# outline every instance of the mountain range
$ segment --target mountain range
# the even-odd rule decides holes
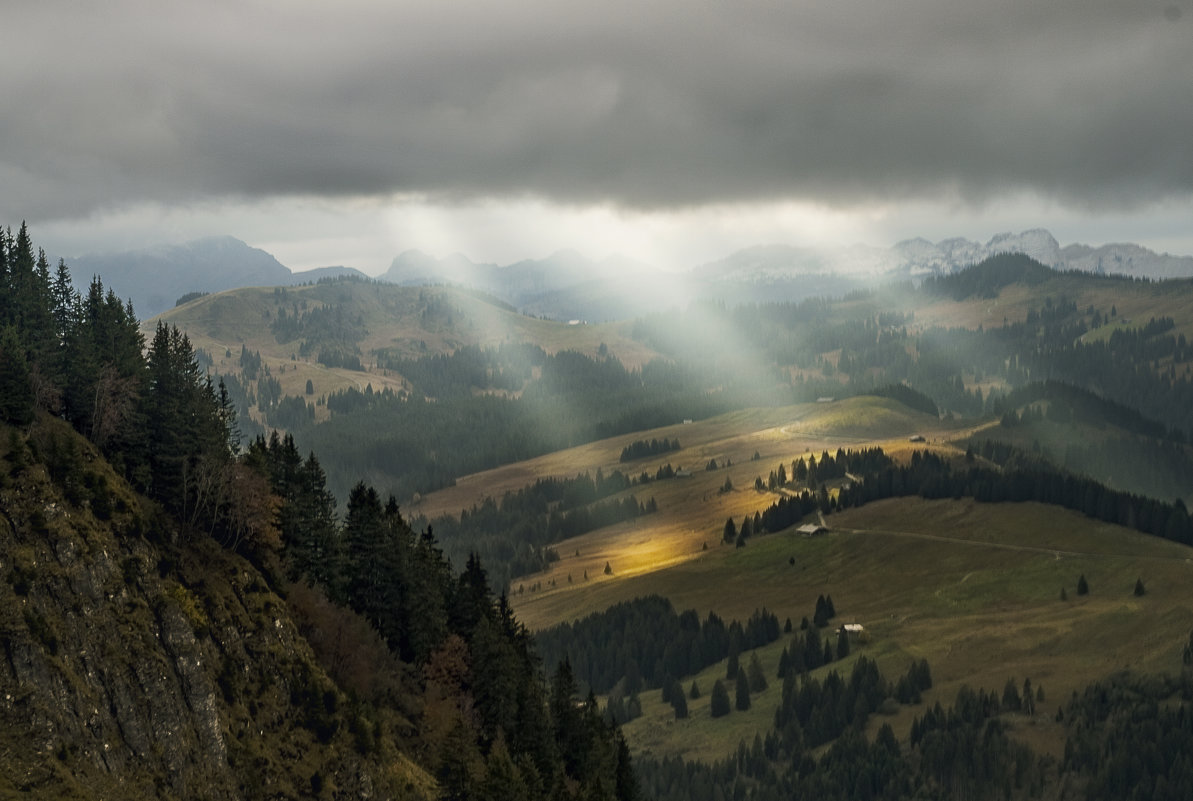
[[[1017,234],[1001,233],[984,243],[957,237],[934,242],[919,237],[886,248],[861,245],[832,249],[775,244],[754,246],[683,271],[664,271],[621,256],[594,261],[572,250],[562,250],[541,259],[528,259],[507,265],[474,262],[458,252],[441,259],[413,249],[400,253],[378,280],[404,285],[454,284],[484,291],[531,315],[555,319],[597,321],[626,318],[707,298],[727,303],[803,300],[814,296],[836,296],[877,283],[919,279],[928,275],[953,273],[997,253],[1023,253],[1055,269],[1158,279],[1193,277],[1193,257],[1160,254],[1133,243],[1061,245],[1049,231],[1034,228]],[[121,297],[130,298],[142,317],[156,316],[189,292],[213,292],[245,286],[289,285],[340,276],[366,277],[360,271],[340,265],[293,273],[270,254],[228,235],[116,254],[83,256],[68,263],[77,283],[84,285],[96,274]]]

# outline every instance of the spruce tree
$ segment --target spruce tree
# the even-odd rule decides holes
[[[752,654],[748,670],[748,681],[750,691],[756,693],[767,689],[768,685],[763,668],[756,650]]]
[[[736,679],[735,708],[740,711],[747,711],[750,707],[750,687],[749,680],[744,669],[739,669]]]
[[[725,687],[721,680],[717,679],[714,683],[711,693],[710,702],[710,714],[712,718],[717,718],[727,715],[731,710],[729,697]]]
[[[1008,711],[1020,711],[1022,708],[1022,700],[1015,682],[1013,678],[1008,678],[1004,688],[1001,705],[1003,710]]]
[[[31,377],[23,346],[14,326],[5,326],[0,331],[0,421],[11,425],[20,426],[26,425],[34,420],[35,398],[31,383]]]
[[[1088,594],[1089,590],[1088,584],[1084,575],[1085,574],[1081,574],[1077,583],[1077,595],[1084,595]]]
[[[777,670],[777,678],[781,679],[785,678],[791,666],[789,653],[787,648],[785,647],[781,652]]]
[[[671,704],[675,712],[676,719],[686,719],[689,714],[687,700],[681,688],[679,688],[677,683],[676,691],[672,696]]]

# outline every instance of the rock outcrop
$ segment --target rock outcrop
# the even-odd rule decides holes
[[[367,720],[322,671],[282,600],[252,564],[205,537],[184,538],[171,521],[128,490],[88,443],[63,424],[47,418],[36,424],[28,446],[23,434],[8,428],[0,435],[0,643],[0,796],[64,799],[204,798],[209,799],[402,797],[425,777],[394,753],[377,753],[372,729],[384,723],[373,712]],[[110,505],[68,501],[70,482],[108,486]],[[29,449],[52,450],[66,467],[48,468]]]

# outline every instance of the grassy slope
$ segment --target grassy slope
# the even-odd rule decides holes
[[[242,345],[260,353],[287,395],[304,395],[306,380],[311,380],[317,396],[348,387],[402,388],[401,376],[372,366],[367,372],[325,367],[311,358],[296,358],[300,342],[278,343],[269,326],[280,307],[290,312],[305,301],[310,309],[326,304],[343,304],[361,316],[369,335],[359,344],[362,363],[373,365],[372,351],[383,347],[410,357],[451,352],[465,345],[495,346],[503,342],[536,343],[549,352],[568,349],[595,356],[601,344],[628,367],[638,367],[654,358],[654,352],[629,337],[630,323],[574,326],[520,315],[459,290],[441,287],[417,288],[359,282],[345,282],[286,288],[283,296],[271,288],[243,288],[206,296],[168,311],[142,324],[148,339],[159,321],[175,325],[188,334],[194,346],[211,352],[217,373],[240,374],[239,357]],[[437,321],[425,326],[421,314],[426,298],[441,298],[454,309],[450,321]]]
[[[586,470],[620,470],[634,477],[645,470],[652,475],[664,462],[693,471],[691,477],[649,483],[629,490],[641,503],[654,496],[659,506],[658,514],[577,537],[557,547],[562,559],[547,572],[526,577],[525,584],[541,581],[545,586],[554,581],[556,586],[518,599],[520,615],[530,622],[565,620],[569,591],[588,574],[590,582],[602,577],[606,561],[618,576],[649,573],[667,565],[699,557],[705,544],[712,548],[719,542],[726,517],[741,518],[774,504],[778,494],[753,490],[755,476],[765,478],[782,462],[790,470],[791,460],[829,450],[857,448],[873,442],[890,451],[908,447],[907,435],[919,431],[936,440],[953,435],[953,430],[931,417],[914,412],[886,398],[859,397],[833,403],[747,410],[697,422],[616,437],[466,477],[453,486],[424,497],[407,511],[432,518],[441,514],[455,514],[489,496],[499,498],[505,491],[519,489],[541,476],[570,477]],[[682,450],[623,464],[618,461],[623,446],[642,437],[679,438]],[[710,458],[721,464],[730,459],[733,466],[712,471],[704,470]],[[728,475],[735,489],[727,494],[719,492]],[[887,439],[873,440],[878,424],[889,434]],[[600,606],[583,604],[570,617]],[[750,461],[756,451],[761,459]]]
[[[1019,725],[1020,735],[1049,750],[1060,746],[1050,713],[1073,691],[1117,669],[1172,670],[1193,621],[1193,603],[1182,589],[1193,576],[1193,551],[1054,507],[1032,504],[981,505],[970,501],[889,500],[828,518],[834,534],[809,540],[788,532],[757,537],[743,550],[719,544],[723,520],[766,508],[777,496],[752,490],[753,478],[805,454],[877,443],[898,457],[909,453],[908,433],[925,433],[929,446],[946,453],[959,452],[946,441],[965,433],[879,398],[856,398],[829,404],[751,410],[638,435],[680,437],[684,450],[619,466],[619,450],[635,436],[620,437],[483,473],[426,498],[414,511],[431,514],[458,509],[488,495],[520,487],[540,475],[572,475],[586,469],[651,471],[664,462],[695,468],[691,478],[657,482],[634,490],[640,501],[653,495],[661,506],[658,515],[596,531],[558,545],[562,558],[547,571],[515,582],[513,600],[520,619],[533,629],[578,618],[621,601],[655,592],[671,598],[677,609],[691,608],[743,620],[761,605],[794,622],[812,613],[818,593],[832,594],[841,622],[862,622],[875,638],[863,650],[894,678],[914,659],[927,657],[938,683],[927,699],[950,703],[961,682],[1000,691],[1008,676],[1045,686],[1046,697],[1037,720]],[[777,680],[749,712],[713,722],[708,716],[708,693],[723,664],[695,677],[705,696],[690,704],[691,719],[677,722],[652,691],[643,697],[645,715],[625,728],[634,749],[715,759],[770,726],[779,691]],[[772,677],[785,638],[759,654]],[[732,458],[733,467],[710,472],[701,469],[709,458]],[[891,721],[904,736],[916,710],[904,710]],[[1079,574],[1087,577],[1093,592],[1079,599],[1075,588]],[[1137,577],[1149,590],[1143,599],[1131,595]],[[727,473],[739,490],[717,493]],[[537,581],[545,587],[537,592],[524,589]],[[1058,600],[1063,586],[1069,601]],[[602,573],[607,561],[614,575]]]
[[[639,367],[658,354],[630,337],[631,322],[575,326],[520,315],[461,291],[445,287],[417,288],[367,283],[346,282],[287,288],[282,296],[272,288],[244,288],[206,296],[166,312],[144,325],[148,337],[158,320],[177,325],[189,334],[193,343],[212,354],[217,372],[237,374],[241,344],[260,353],[287,395],[303,395],[307,380],[312,382],[316,396],[351,386],[402,387],[401,376],[374,368],[365,373],[324,367],[310,359],[295,359],[299,342],[278,343],[268,327],[279,307],[290,309],[306,300],[309,309],[327,303],[345,304],[362,316],[369,334],[361,344],[362,362],[370,363],[372,350],[385,347],[409,356],[448,352],[467,344],[495,345],[504,342],[535,342],[549,352],[568,349],[594,355],[602,343],[628,367]],[[1173,316],[1177,331],[1193,339],[1193,281],[1173,281],[1153,284],[1101,280],[1084,276],[1058,275],[1039,287],[1009,286],[996,299],[940,300],[925,302],[923,297],[891,290],[883,305],[915,312],[914,328],[936,325],[989,328],[1024,319],[1029,309],[1038,308],[1046,296],[1073,299],[1082,310],[1091,305],[1106,313],[1116,305],[1119,317],[1086,337],[1105,337],[1126,318],[1139,326],[1152,317]],[[439,322],[424,327],[420,312],[429,297],[443,297],[455,311],[451,323]],[[872,299],[839,302],[842,309],[878,307]]]
[[[1092,305],[1106,315],[1114,306],[1118,315],[1105,326],[1107,337],[1114,327],[1123,327],[1122,318],[1130,319],[1132,326],[1142,325],[1153,317],[1172,316],[1176,325],[1176,333],[1185,333],[1187,337],[1193,337],[1193,281],[1179,280],[1150,283],[1106,280],[1081,275],[1059,274],[1037,287],[1014,285],[1004,288],[996,299],[971,298],[961,301],[942,299],[927,303],[914,301],[917,326],[937,325],[976,328],[980,325],[986,328],[1002,326],[1004,318],[1010,322],[1022,322],[1030,309],[1039,309],[1046,297],[1072,299],[1082,311]]]
[[[519,614],[533,626],[578,616],[622,600],[656,592],[670,598],[678,609],[712,610],[725,617],[743,619],[761,605],[796,622],[813,610],[818,593],[832,594],[840,622],[860,622],[873,634],[873,641],[854,652],[870,655],[891,678],[904,671],[911,659],[928,658],[937,684],[926,700],[949,703],[962,683],[1000,690],[1008,677],[1029,678],[1048,693],[1039,718],[1030,728],[1048,729],[1048,715],[1070,692],[1123,667],[1144,671],[1174,670],[1193,621],[1193,603],[1184,588],[1193,577],[1193,550],[1113,526],[1096,523],[1076,513],[1036,504],[983,505],[968,501],[901,499],[881,502],[829,518],[834,534],[809,540],[789,532],[754,538],[745,549],[716,545],[694,558],[654,572],[603,577],[545,597],[520,601]],[[706,696],[690,704],[692,719],[673,722],[670,710],[648,694],[644,717],[626,726],[626,735],[637,750],[715,758],[770,726],[778,694],[776,681],[748,715],[730,715],[730,726],[708,720],[707,693],[725,668],[719,664],[696,678]],[[771,677],[786,638],[760,652]],[[906,710],[893,722],[902,736],[917,710]],[[1078,598],[1075,588],[1079,574],[1088,578],[1091,594]],[[1140,599],[1132,594],[1136,578],[1142,578],[1149,592]],[[1043,745],[1057,747],[1042,730]],[[1067,588],[1068,601],[1059,600],[1061,587]]]

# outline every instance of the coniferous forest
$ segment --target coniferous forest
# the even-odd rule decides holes
[[[19,482],[31,459],[40,460],[69,503],[101,519],[132,516],[123,536],[148,539],[166,552],[187,550],[190,542],[211,541],[248,558],[290,605],[328,674],[352,697],[355,710],[347,721],[332,690],[292,694],[317,742],[331,744],[343,726],[352,728],[356,750],[365,756],[399,748],[437,779],[438,798],[637,798],[637,782],[626,745],[590,696],[583,697],[566,663],[545,674],[532,639],[503,598],[494,596],[485,569],[475,555],[456,567],[444,556],[430,528],[416,533],[400,515],[396,501],[361,483],[350,491],[342,524],[317,456],[299,454],[291,438],[257,437],[243,450],[229,393],[206,378],[184,333],[161,324],[146,348],[133,311],[95,277],[85,297],[72,290],[67,266],[60,262],[54,274],[23,226],[18,234],[0,233],[0,411],[8,432],[9,474]],[[66,419],[150,505],[137,511],[86,467],[85,450],[46,427],[49,415]],[[25,620],[35,638],[58,651],[51,623],[27,612]],[[30,572],[7,576],[18,596],[35,593]],[[253,706],[253,698],[237,699],[235,672],[220,678],[227,699]],[[168,575],[176,556],[158,565]],[[379,668],[384,676],[361,674]]]

